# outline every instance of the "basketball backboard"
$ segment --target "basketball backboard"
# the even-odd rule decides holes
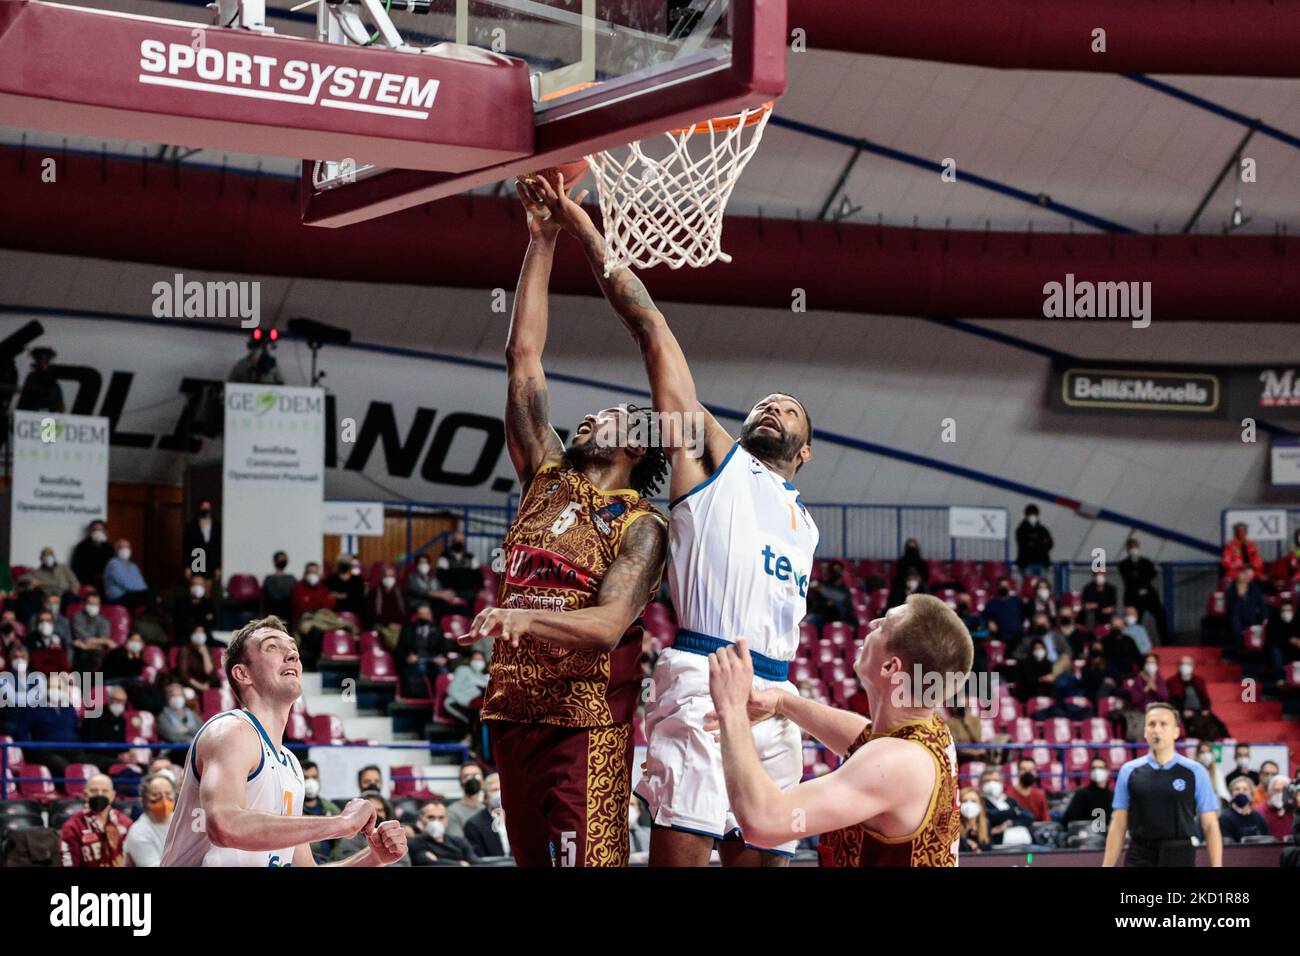
[[[523,61],[530,73],[535,147],[530,156],[493,163],[471,171],[396,170],[369,163],[365,156],[307,158],[303,165],[303,221],[312,225],[339,226],[373,218],[690,123],[754,107],[785,92],[786,0],[407,0],[415,10],[389,13],[407,45],[422,48],[436,46],[445,55],[493,54]],[[506,107],[490,98],[461,97],[458,101],[443,100],[444,122],[455,122],[458,114],[477,118]],[[334,30],[329,39],[347,44],[353,42]]]

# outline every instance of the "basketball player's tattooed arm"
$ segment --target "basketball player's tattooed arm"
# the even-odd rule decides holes
[[[548,287],[558,226],[544,227],[539,213],[546,210],[517,182],[517,193],[529,214],[530,243],[524,259],[517,287],[506,350],[508,393],[505,417],[507,450],[521,483],[525,488],[539,467],[562,458],[563,446],[550,421],[549,397],[541,359],[547,335],[548,319]]]
[[[666,415],[659,430],[673,448],[670,496],[678,497],[711,475],[725,457],[734,440],[700,402],[687,360],[665,317],[654,304],[642,282],[630,268],[615,269],[608,277],[604,274],[605,240],[582,206],[540,181],[539,192],[556,221],[579,240],[602,292],[638,344],[648,374],[654,410]]]
[[[602,580],[594,604],[585,608],[565,612],[522,608],[487,608],[478,614],[467,633],[457,640],[463,645],[472,644],[483,637],[504,637],[516,645],[525,636],[562,647],[611,650],[617,646],[627,630],[640,614],[658,586],[663,572],[667,547],[667,528],[657,517],[648,516],[637,520],[628,527],[621,549]]]
[[[863,747],[834,772],[782,792],[762,766],[753,742],[748,702],[754,671],[746,642],[742,639],[733,647],[725,647],[710,656],[710,690],[719,719],[725,782],[732,810],[748,841],[770,846],[868,821],[886,812],[917,808],[918,819],[898,821],[911,830],[920,825],[934,782],[934,762],[924,750],[910,742],[889,738],[876,740]]]
[[[202,825],[213,845],[249,851],[262,851],[349,837],[371,824],[375,809],[368,801],[352,800],[336,817],[291,815],[246,809],[244,805],[247,780],[262,758],[262,747],[256,732],[244,721],[227,720],[216,722],[205,731],[198,745],[202,821],[187,821],[185,825]]]

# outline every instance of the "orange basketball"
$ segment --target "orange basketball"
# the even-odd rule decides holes
[[[587,161],[581,158],[577,160],[563,163],[542,169],[531,174],[526,178],[545,178],[552,186],[558,190],[560,177],[563,176],[565,189],[570,190],[585,177],[589,169]]]

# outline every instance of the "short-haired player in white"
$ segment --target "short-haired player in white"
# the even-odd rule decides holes
[[[376,827],[374,805],[366,799],[351,799],[338,816],[302,816],[304,789],[302,769],[296,756],[281,744],[291,708],[301,695],[301,664],[297,647],[280,618],[270,617],[252,621],[236,632],[222,658],[229,684],[243,708],[216,714],[200,728],[189,748],[179,799],[165,840],[161,866],[315,866],[309,845],[316,841],[348,838],[364,830],[369,847],[332,866],[382,866],[398,861],[406,855],[406,838],[400,823],[388,820]]]
[[[797,845],[793,839],[775,846],[745,841],[729,805],[719,742],[705,728],[705,715],[713,710],[709,689],[708,655],[743,635],[749,640],[757,690],[779,687],[796,692],[786,675],[796,654],[818,531],[793,482],[797,470],[811,458],[812,427],[804,405],[786,393],[772,393],[753,406],[736,441],[699,402],[690,369],[674,334],[635,274],[625,267],[604,276],[604,239],[585,211],[560,189],[543,180],[538,191],[561,226],[580,240],[603,293],[635,339],[643,355],[662,443],[671,448],[668,582],[679,626],[673,647],[661,653],[652,677],[654,693],[646,703],[647,761],[636,793],[648,803],[653,821],[649,859],[651,866],[706,866],[716,840],[723,865],[784,865]],[[764,769],[782,790],[797,786],[802,776],[801,732],[793,722],[780,716],[753,726],[754,742]]]

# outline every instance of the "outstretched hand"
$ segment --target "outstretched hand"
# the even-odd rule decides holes
[[[735,645],[723,646],[709,656],[710,690],[716,714],[721,716],[738,711],[746,712],[753,685],[754,671],[747,640],[741,637]]]
[[[575,237],[595,229],[594,224],[581,205],[590,192],[584,189],[575,196],[570,195],[562,174],[558,178],[558,189],[544,177],[536,177],[527,181],[528,188],[550,213],[550,221]]]
[[[457,638],[457,642],[463,646],[471,645],[485,637],[492,638],[503,637],[514,647],[518,647],[521,638],[528,635],[529,619],[526,609],[492,607],[483,609],[475,618],[467,632]]]
[[[534,188],[537,180],[521,178],[516,180],[515,187],[516,193],[527,214],[527,220],[530,236],[537,238],[552,238],[558,234],[561,227]]]

